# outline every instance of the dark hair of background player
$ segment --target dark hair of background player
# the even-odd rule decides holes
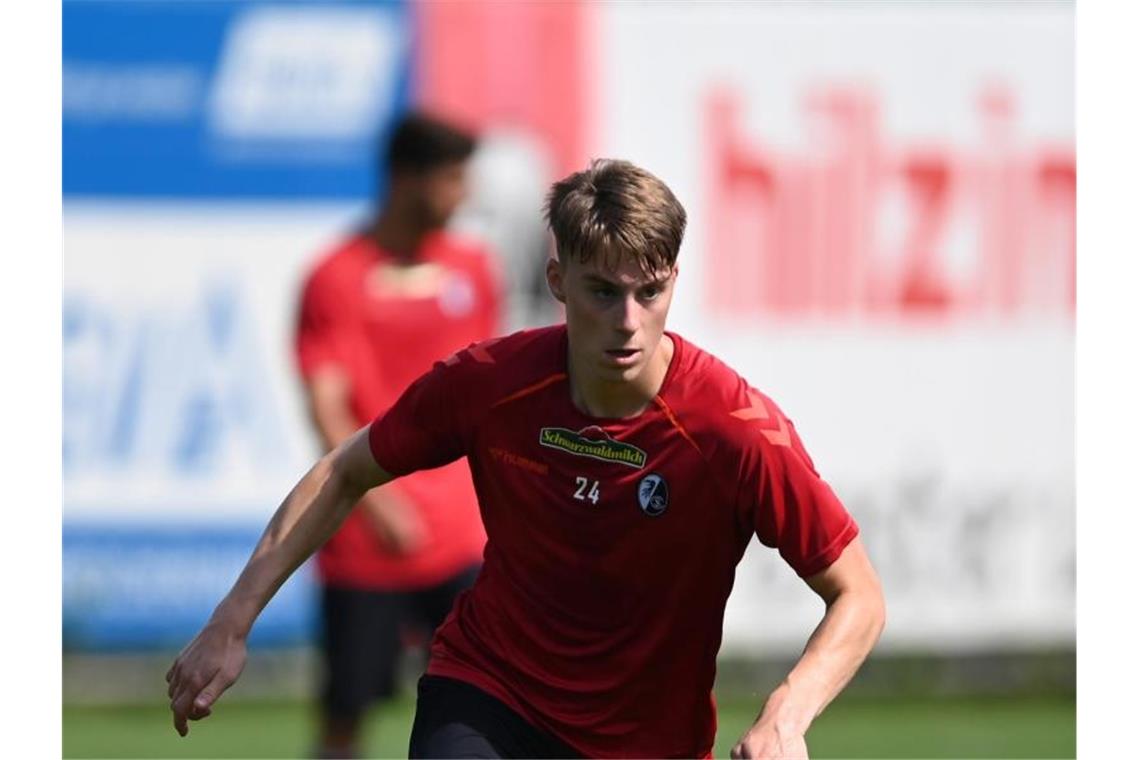
[[[403,172],[422,173],[444,166],[465,161],[472,155],[477,142],[473,135],[453,125],[420,111],[409,111],[398,122],[388,138],[383,154],[389,172],[394,174]]]

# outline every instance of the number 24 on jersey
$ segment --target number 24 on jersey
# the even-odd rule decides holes
[[[599,485],[599,481],[595,480],[592,481],[585,477],[579,476],[575,478],[577,487],[573,498],[582,501],[590,500],[593,504],[597,504],[600,497]]]

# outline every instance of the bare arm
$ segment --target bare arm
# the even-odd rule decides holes
[[[323,445],[325,451],[330,451],[357,431],[357,426],[350,407],[350,381],[344,372],[331,365],[325,365],[305,381],[305,393],[311,419]]]
[[[838,560],[825,570],[806,579],[807,584],[826,602],[826,613],[810,638],[803,654],[785,680],[772,692],[756,722],[731,752],[731,758],[782,757],[807,757],[805,735],[811,723],[850,681],[877,641],[885,624],[885,604],[878,578],[858,538],[850,543]]]
[[[304,384],[311,418],[326,451],[333,449],[357,430],[357,422],[350,405],[350,381],[343,371],[330,363],[316,371]],[[398,555],[408,554],[419,548],[426,539],[426,530],[415,507],[393,489],[377,489],[366,492],[359,504],[373,531],[388,551]]]
[[[188,730],[186,722],[210,715],[211,705],[238,678],[245,661],[245,641],[256,617],[284,582],[338,527],[365,491],[392,479],[374,461],[369,446],[366,429],[362,429],[320,459],[292,490],[274,514],[245,567],[229,593],[223,598],[202,630],[178,656],[167,675],[175,728],[184,736]]]

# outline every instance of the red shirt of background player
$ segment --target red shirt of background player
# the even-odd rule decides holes
[[[351,411],[361,427],[389,408],[414,379],[429,369],[436,359],[497,331],[502,306],[491,257],[479,247],[438,231],[426,237],[413,266],[401,266],[368,236],[355,236],[325,256],[308,276],[303,289],[296,341],[297,358],[303,377],[310,378],[326,364],[333,364],[349,378]],[[408,556],[394,556],[386,551],[361,510],[355,510],[318,553],[318,570],[324,583],[360,589],[405,590],[431,586],[480,561],[485,537],[467,467],[458,461],[435,471],[418,473],[382,487],[399,490],[417,509],[427,534],[424,546]]]
[[[603,419],[587,416],[572,403],[567,377],[566,326],[527,331],[473,346],[438,364],[369,428],[369,442],[376,462],[392,476],[440,465],[466,455],[480,499],[488,540],[483,571],[473,589],[462,595],[432,644],[428,673],[470,682],[588,757],[702,757],[711,754],[716,727],[712,690],[724,611],[737,565],[753,535],[775,549],[802,578],[827,568],[859,532],[854,521],[815,470],[792,424],[773,403],[713,356],[669,332],[675,351],[661,388],[644,412],[629,419]]]

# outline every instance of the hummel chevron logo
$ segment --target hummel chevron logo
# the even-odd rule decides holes
[[[492,340],[478,345],[472,346],[470,349],[471,356],[477,361],[483,363],[494,363],[494,360],[486,349],[493,343],[498,341]]]
[[[749,391],[750,406],[731,412],[732,416],[745,421],[756,421],[760,423],[761,433],[773,444],[783,446],[790,446],[791,440],[786,420],[778,413],[773,416],[762,397],[753,391]]]
[[[456,352],[444,359],[444,365],[451,366],[458,363],[460,354],[465,350],[472,358],[481,363],[495,363],[494,359],[487,350],[488,348],[501,340],[501,338],[492,338]]]

